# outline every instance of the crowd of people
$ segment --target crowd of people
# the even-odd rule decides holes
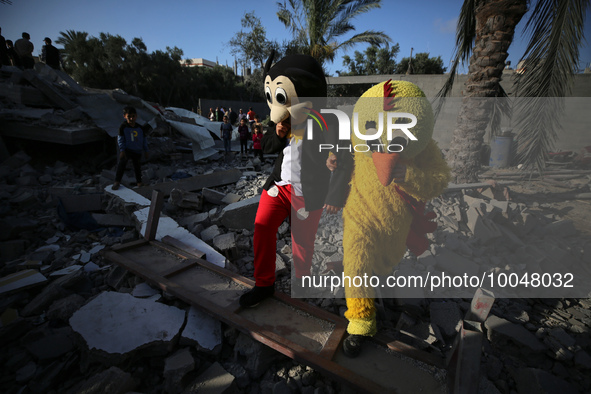
[[[5,39],[1,34],[1,27],[0,30],[0,66],[12,66],[24,69],[32,69],[35,64],[35,58],[33,54],[35,48],[30,36],[27,32],[23,32],[20,38],[15,41]],[[42,47],[41,56],[39,57],[40,61],[55,69],[59,70],[61,66],[61,57],[58,49],[52,45],[52,41],[49,37],[45,37],[43,41],[44,45]]]
[[[251,106],[248,112],[244,113],[243,109],[239,109],[239,113],[234,112],[232,108],[216,107],[215,110],[211,107],[207,116],[210,121],[216,121],[223,122],[220,126],[220,137],[224,142],[224,147],[225,153],[230,153],[231,149],[232,131],[234,126],[238,126],[238,130],[240,145],[240,151],[241,155],[247,155],[250,151],[262,161],[263,155],[261,146],[261,142],[263,134],[263,130],[260,116],[255,113]]]

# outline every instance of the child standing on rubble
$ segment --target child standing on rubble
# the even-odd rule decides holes
[[[137,186],[143,186],[141,175],[141,166],[140,161],[143,152],[147,160],[148,152],[147,140],[145,135],[146,127],[136,123],[137,117],[137,113],[135,108],[131,106],[127,106],[123,109],[125,122],[123,122],[119,128],[118,145],[120,150],[119,157],[119,161],[116,173],[115,181],[112,187],[113,191],[118,189],[126,167],[128,159],[132,159]]]
[[[263,158],[263,154],[261,142],[263,137],[262,129],[262,125],[260,124],[255,124],[254,129],[254,133],[252,137],[254,157],[258,157],[261,162],[262,162]]]
[[[241,155],[243,154],[247,154],[247,143],[250,136],[250,133],[247,125],[246,124],[246,119],[242,118],[240,121],[240,125],[238,127],[238,131],[240,139],[240,151]]]

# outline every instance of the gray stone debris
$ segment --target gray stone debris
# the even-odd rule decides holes
[[[343,385],[266,347],[198,310],[103,258],[104,248],[135,241],[143,237],[133,223],[141,201],[125,202],[103,190],[114,181],[114,155],[99,149],[64,155],[52,164],[46,155],[24,145],[24,150],[0,159],[0,275],[3,281],[33,272],[40,281],[5,291],[0,299],[1,387],[7,392],[54,392],[119,393],[202,392],[220,382],[226,390],[255,393],[269,392],[335,393],[347,390]],[[475,289],[461,296],[444,291],[435,298],[424,298],[430,291],[400,293],[397,299],[381,299],[377,314],[379,330],[439,357],[449,356],[461,318],[471,311],[484,322],[480,391],[510,393],[549,392],[591,392],[591,301],[588,295],[554,296],[549,288],[541,297],[528,297],[494,288],[492,297],[481,291],[479,308],[471,304]],[[589,171],[564,170],[572,178],[564,181],[572,190],[556,189],[540,180],[514,183],[507,202],[494,191],[455,188],[427,204],[437,215],[438,229],[428,237],[432,245],[421,257],[408,252],[396,268],[399,274],[507,275],[518,272],[577,272],[574,283],[590,281],[591,254],[589,205],[576,200],[589,193]],[[163,184],[171,193],[162,213],[217,250],[232,250],[227,268],[252,279],[254,269],[252,239],[261,187],[273,169],[273,156],[260,161],[215,155],[195,162],[189,138],[178,136],[163,121],[153,123],[167,134],[153,134],[149,140],[152,159],[142,164],[146,196]],[[28,102],[7,105],[17,121],[47,133],[70,123],[82,128],[96,126],[84,108],[53,109],[49,99],[30,86],[19,86],[40,109],[26,108]],[[342,214],[321,216],[313,262],[313,273],[341,274],[343,253]],[[286,220],[278,230],[276,291],[290,292],[292,250],[290,224]],[[346,309],[342,288],[335,289],[336,298],[304,300],[341,316]],[[222,186],[202,185],[203,179],[228,179]],[[6,80],[3,66],[0,91],[15,91]],[[78,97],[64,87],[57,90],[73,103]],[[134,181],[132,170],[128,169],[123,183]],[[130,100],[122,92],[115,100]],[[188,178],[173,181],[177,175]],[[58,209],[58,197],[64,209]]]

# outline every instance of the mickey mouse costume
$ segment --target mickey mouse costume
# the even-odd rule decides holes
[[[320,144],[336,142],[335,130],[314,131],[312,137],[304,136],[307,112],[314,104],[310,101],[304,101],[306,97],[326,97],[327,87],[323,69],[313,57],[305,55],[292,55],[284,57],[272,67],[273,53],[265,65],[265,79],[264,84],[267,101],[271,111],[270,118],[277,128],[265,134],[261,142],[263,154],[279,153],[274,169],[264,185],[255,221],[254,240],[254,267],[255,287],[240,297],[240,305],[247,307],[255,306],[264,299],[274,294],[276,251],[276,235],[279,227],[285,218],[290,218],[292,233],[292,249],[296,279],[310,274],[315,237],[323,207],[330,213],[336,213],[343,207],[347,196],[348,186],[352,170],[352,156],[347,152],[338,154],[339,168],[332,173],[326,166],[327,152],[319,149]]]

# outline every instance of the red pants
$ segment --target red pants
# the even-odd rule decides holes
[[[285,186],[277,186],[279,192],[276,197],[269,196],[266,190],[263,190],[256,215],[253,241],[254,245],[254,278],[257,286],[272,286],[275,281],[277,230],[286,217],[290,217],[292,240],[292,252],[296,277],[300,278],[305,275],[310,275],[316,233],[321,215],[322,209],[311,211],[305,220],[301,220],[297,215],[297,211],[305,206],[303,197],[292,195],[290,184]]]

